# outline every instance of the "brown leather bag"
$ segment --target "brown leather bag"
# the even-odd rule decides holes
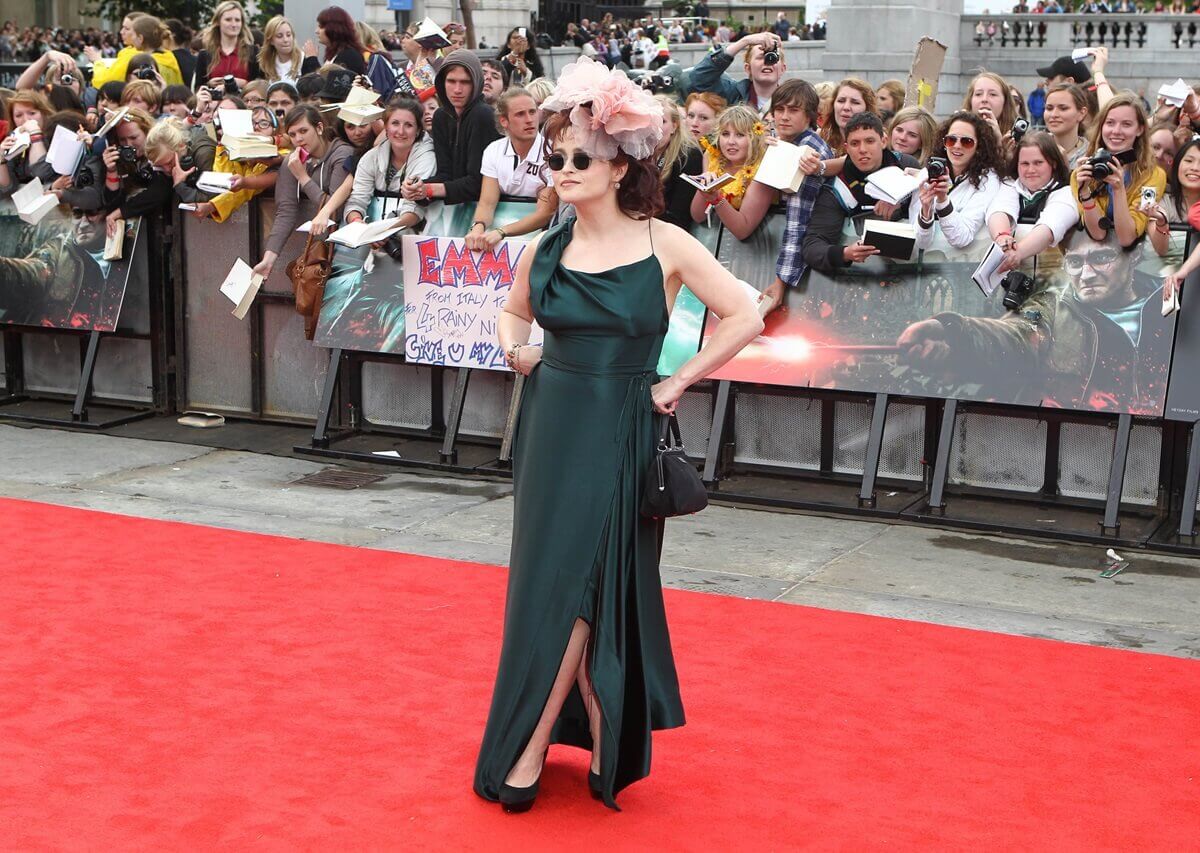
[[[286,275],[291,280],[294,290],[296,311],[304,317],[305,337],[308,341],[313,339],[323,300],[325,285],[331,273],[333,251],[331,245],[320,239],[315,240],[310,231],[303,254],[286,266]]]

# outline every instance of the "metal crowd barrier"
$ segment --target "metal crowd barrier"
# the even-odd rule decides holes
[[[173,230],[153,217],[142,221],[129,258],[127,283],[117,326],[113,331],[0,324],[0,390],[0,417],[10,420],[100,429],[170,410],[172,393],[173,329],[171,300],[163,282],[169,281]]]
[[[1141,544],[1196,553],[1195,513],[1200,485],[1200,431],[1187,421],[714,380],[695,386],[680,402],[684,438],[716,497],[741,502],[845,512],[996,530],[1021,529],[1064,538]],[[416,365],[397,355],[329,351],[306,342],[283,268],[303,248],[298,235],[289,244],[245,321],[236,320],[218,286],[237,257],[256,262],[273,213],[273,201],[259,198],[222,224],[182,217],[137,245],[136,265],[118,334],[104,336],[95,358],[94,401],[135,403],[146,411],[207,410],[246,420],[313,425],[314,439],[299,451],[322,456],[502,475],[507,471],[505,430],[517,382],[511,374]],[[4,394],[46,394],[69,400],[78,389],[80,355],[75,333],[32,334],[6,327],[2,354]],[[770,251],[719,232],[710,248],[735,274],[760,267]],[[1176,337],[1198,335],[1182,311]]]

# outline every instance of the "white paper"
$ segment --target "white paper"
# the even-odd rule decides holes
[[[372,90],[359,86],[352,86],[346,100],[339,105],[343,107],[377,104],[379,100],[380,95]]]
[[[383,457],[396,458],[400,458],[398,451],[392,450],[386,451],[373,451],[371,455],[375,455]]]
[[[312,221],[308,220],[296,228],[295,231],[301,233],[310,233],[312,226]]]
[[[233,110],[219,109],[218,112],[220,127],[223,135],[234,136],[249,136],[253,134],[252,110]]]
[[[1093,55],[1090,51],[1090,48],[1085,47],[1083,48],[1077,48],[1072,51],[1071,57],[1072,61],[1078,62],[1086,60],[1093,57]]]
[[[254,273],[252,269],[246,262],[239,258],[220,287],[220,291],[234,304],[233,315],[240,320],[244,318],[260,288],[263,279],[261,275]]]
[[[1177,79],[1174,83],[1168,84],[1164,84],[1158,91],[1158,95],[1169,105],[1177,107],[1181,107],[1187,98],[1193,91],[1190,85],[1182,79]]]
[[[902,202],[918,189],[919,183],[918,176],[908,174],[902,169],[894,166],[881,169],[869,175],[867,179],[866,193],[873,198],[879,199],[894,204],[898,204]]]
[[[59,204],[58,198],[52,194],[44,193],[43,184],[36,178],[13,193],[12,199],[21,220],[36,225],[52,210]]]
[[[191,203],[181,203],[178,205],[178,209],[189,212],[195,212],[197,209],[197,204]]]
[[[994,241],[987,253],[972,274],[972,279],[986,296],[990,297],[1004,277],[1004,273],[998,273],[998,269],[1005,259],[1005,253]]]
[[[327,241],[341,244],[350,248],[358,248],[367,244],[384,240],[401,230],[403,226],[399,224],[400,217],[384,220],[373,223],[368,223],[361,220],[341,227],[327,237]]]
[[[790,143],[780,141],[773,145],[767,146],[766,152],[755,175],[755,180],[775,188],[791,192],[795,192],[804,176],[800,173],[801,147]]]
[[[197,182],[197,189],[210,194],[218,194],[231,191],[232,185],[233,173],[228,173],[207,171],[202,173]]]
[[[46,160],[58,175],[65,176],[74,175],[84,154],[85,146],[83,142],[78,139],[75,132],[62,125],[56,126]]]

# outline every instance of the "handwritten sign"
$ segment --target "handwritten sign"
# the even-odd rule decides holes
[[[927,37],[919,39],[907,83],[905,101],[905,106],[918,106],[932,111],[935,107],[938,89],[938,82],[947,51],[947,47],[934,39]]]
[[[403,240],[405,309],[405,351],[408,362],[455,367],[508,370],[498,338],[499,315],[511,289],[516,265],[527,245],[524,241],[503,240],[490,250],[480,252],[467,249],[463,238],[405,236]],[[540,345],[543,333],[535,325],[529,342]]]

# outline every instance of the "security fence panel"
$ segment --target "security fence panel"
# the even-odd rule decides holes
[[[276,418],[310,422],[315,420],[322,386],[328,366],[328,356],[325,351],[312,345],[304,336],[304,321],[291,304],[262,303],[263,389],[262,410],[265,415]]]
[[[184,339],[180,344],[185,360],[183,397],[185,408],[233,413],[251,413],[253,409],[253,371],[251,365],[251,319],[239,320],[232,315],[230,302],[218,289],[238,257],[255,264],[259,258],[252,256],[250,238],[250,205],[240,208],[224,223],[185,217],[182,223],[184,300]]]
[[[431,428],[432,417],[430,389],[432,368],[420,365],[411,365],[392,362],[367,362],[362,365],[362,415],[371,424],[421,430]]]

